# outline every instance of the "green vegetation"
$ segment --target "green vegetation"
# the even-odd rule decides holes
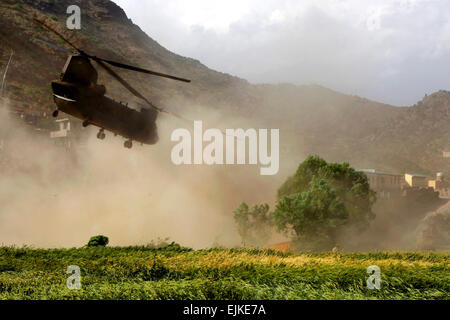
[[[243,246],[261,246],[266,244],[270,237],[272,224],[270,215],[269,214],[269,206],[266,204],[256,205],[251,208],[244,202],[233,212],[234,218],[238,228],[238,232],[242,239]]]
[[[95,236],[91,237],[87,245],[89,247],[105,247],[109,242],[109,241],[108,237],[101,235],[97,235],[99,236]]]
[[[11,8],[15,10],[22,9],[22,5],[21,3],[17,3],[11,6]]]
[[[291,177],[282,185],[278,191],[278,198],[299,193],[311,191],[318,182],[314,180],[319,179],[326,182],[336,193],[337,197],[342,201],[349,216],[349,223],[358,227],[358,229],[363,230],[368,227],[370,221],[375,217],[372,211],[372,207],[376,200],[376,193],[370,189],[368,180],[365,174],[357,171],[350,167],[349,163],[329,163],[317,156],[309,156],[305,161],[300,164],[295,174]]]
[[[57,44],[62,46],[66,44],[64,40],[60,38],[57,38],[56,40]]]
[[[30,86],[25,88],[25,94],[26,94],[32,97],[36,97],[40,96],[43,90],[43,89],[39,87],[34,87]]]
[[[297,255],[270,250],[230,249],[213,249],[196,251],[173,244],[162,247],[149,246],[120,248],[114,247],[100,247],[48,250],[4,247],[0,248],[0,299],[446,299],[450,299],[449,264],[450,253],[423,253],[419,252],[352,254],[317,253]],[[66,285],[67,277],[66,270],[71,264],[81,267],[81,290],[69,290]],[[381,268],[381,290],[368,290],[366,284],[367,268],[374,264]]]
[[[297,247],[314,250],[321,249],[331,249],[336,243],[336,231],[348,221],[349,215],[342,200],[337,196],[336,192],[327,181],[314,178],[311,183],[309,189],[302,192],[284,196],[280,199],[273,214],[275,224],[280,231],[290,232],[292,229],[295,243]]]
[[[426,250],[446,249],[450,249],[450,209],[440,212],[435,213],[427,216],[422,222],[421,227],[420,225],[421,231],[418,240],[418,248]]]
[[[43,67],[43,65],[41,63],[33,61],[30,62],[30,63],[34,68],[39,69]]]
[[[269,207],[266,203],[260,206],[256,205],[249,211],[248,205],[244,202],[234,211],[234,217],[244,245],[257,245],[265,242],[270,234],[271,225],[275,225],[278,230],[291,237],[293,242],[298,249],[315,251],[329,250],[337,244],[338,234],[344,230],[353,234],[358,234],[367,229],[371,220],[375,217],[372,207],[376,199],[375,192],[371,190],[366,175],[351,168],[348,163],[329,163],[317,156],[310,156],[300,164],[295,174],[287,179],[278,191],[278,201],[274,211],[269,214]]]

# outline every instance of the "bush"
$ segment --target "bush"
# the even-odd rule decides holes
[[[99,236],[95,236],[91,237],[87,245],[89,247],[105,247],[109,242],[109,241],[108,237],[101,235],[97,235]]]
[[[271,235],[272,221],[269,212],[269,208],[268,204],[256,205],[250,208],[244,201],[233,213],[235,222],[238,227],[238,231],[244,246],[262,246],[266,244]]]

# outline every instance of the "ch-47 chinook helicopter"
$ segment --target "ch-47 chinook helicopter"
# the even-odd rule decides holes
[[[60,80],[56,80],[51,83],[55,103],[57,107],[52,116],[57,117],[60,111],[73,116],[83,121],[83,128],[92,125],[100,128],[97,137],[102,140],[106,137],[105,130],[110,131],[127,139],[123,145],[127,148],[131,149],[133,140],[144,144],[155,144],[158,140],[156,124],[156,119],[159,112],[168,112],[154,105],[137,91],[127,82],[107,65],[185,82],[190,82],[190,80],[136,67],[90,55],[76,47],[59,33],[40,21],[35,20],[57,35],[76,51],[66,49],[40,39],[32,39],[39,42],[70,54],[63,69]],[[92,59],[109,74],[118,81],[131,93],[136,97],[144,101],[149,107],[137,111],[106,96],[106,87],[97,83],[98,73],[91,63]]]

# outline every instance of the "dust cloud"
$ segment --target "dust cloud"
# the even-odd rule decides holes
[[[85,245],[91,236],[101,234],[109,236],[111,246],[144,245],[158,238],[167,238],[189,247],[202,248],[220,245],[228,247],[240,245],[240,240],[232,215],[233,210],[243,201],[251,205],[267,202],[273,210],[276,199],[276,192],[287,176],[293,173],[303,157],[300,153],[287,158],[281,154],[279,175],[262,177],[259,173],[259,166],[241,165],[212,166],[202,165],[177,166],[172,163],[170,155],[175,142],[170,141],[171,132],[178,128],[186,128],[192,132],[194,120],[202,120],[205,128],[266,128],[263,124],[215,110],[193,104],[187,106],[183,116],[191,121],[183,121],[162,113],[158,119],[159,143],[152,146],[135,144],[131,150],[123,148],[123,139],[108,132],[105,140],[101,141],[96,138],[97,129],[93,127],[83,129],[88,140],[76,145],[69,153],[49,138],[49,133],[38,131],[16,116],[8,114],[6,106],[0,106],[0,245],[27,245],[46,248],[61,247],[79,247]],[[427,212],[434,211],[445,203],[437,202],[431,205],[411,204],[406,200],[399,203],[391,201],[378,203],[374,208],[377,216],[367,231],[362,234],[347,232],[341,235],[340,246],[347,251],[397,250],[415,249],[419,225]],[[269,244],[287,240],[281,235],[275,233]],[[280,148],[285,147],[286,139],[281,131]]]
[[[158,121],[160,142],[156,145],[150,146],[135,144],[131,150],[123,148],[123,139],[108,132],[105,140],[101,141],[96,138],[96,129],[90,127],[87,141],[68,152],[54,144],[47,132],[39,132],[8,113],[2,105],[0,117],[0,140],[4,139],[0,153],[0,245],[28,245],[36,247],[77,247],[85,245],[91,236],[101,234],[109,236],[111,245],[143,245],[155,239],[167,237],[185,246],[196,248],[209,247],[215,245],[230,246],[239,245],[240,241],[232,217],[232,211],[244,200],[251,204],[256,203],[275,201],[276,189],[283,177],[260,176],[258,166],[176,166],[171,162],[170,153],[174,143],[170,141],[170,133],[179,126],[191,130],[188,123],[173,120],[170,116],[162,115]],[[204,126],[216,127],[220,118],[222,126],[242,124],[240,120],[229,119],[228,123],[218,114],[211,114],[209,122],[203,115]],[[195,119],[196,114],[187,114],[187,118]]]

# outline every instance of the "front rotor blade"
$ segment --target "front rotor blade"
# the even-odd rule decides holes
[[[113,77],[118,81],[130,92],[136,97],[144,101],[152,108],[158,111],[159,112],[166,113],[182,120],[185,121],[192,123],[193,122],[189,120],[173,112],[172,112],[159,108],[153,104],[136,90],[127,82],[122,78],[115,72],[113,70],[103,63],[103,59],[97,58],[98,57],[93,57],[91,58],[95,61],[102,67]]]
[[[95,57],[91,57],[95,61],[102,67],[113,77],[118,81],[130,92],[136,97],[144,101],[152,108],[160,112],[168,114],[180,119],[186,122],[192,123],[192,121],[187,119],[176,113],[162,109],[156,106],[143,96],[115,72],[104,63],[102,62],[105,60]]]
[[[174,80],[186,82],[190,83],[192,81],[191,80],[178,77],[153,71],[144,69],[137,67],[124,64],[96,57],[92,57],[96,60],[100,60],[109,64],[113,66],[130,70],[144,73],[162,77],[167,78]]]
[[[36,41],[53,48],[67,53],[73,54],[75,53],[71,50],[64,48],[60,47],[56,45],[40,39],[36,38],[32,38],[32,41]]]
[[[81,54],[86,54],[81,50],[79,49],[62,35],[62,34],[57,31],[43,22],[36,18],[32,19],[37,22],[58,36],[65,42],[68,44],[78,52]]]
[[[118,81],[131,93],[136,97],[139,98],[144,101],[152,108],[160,112],[164,111],[154,105],[148,100],[143,96],[127,82],[122,78],[115,72],[113,70],[103,63],[102,59],[95,57],[91,58],[95,61],[102,67],[113,77]]]

